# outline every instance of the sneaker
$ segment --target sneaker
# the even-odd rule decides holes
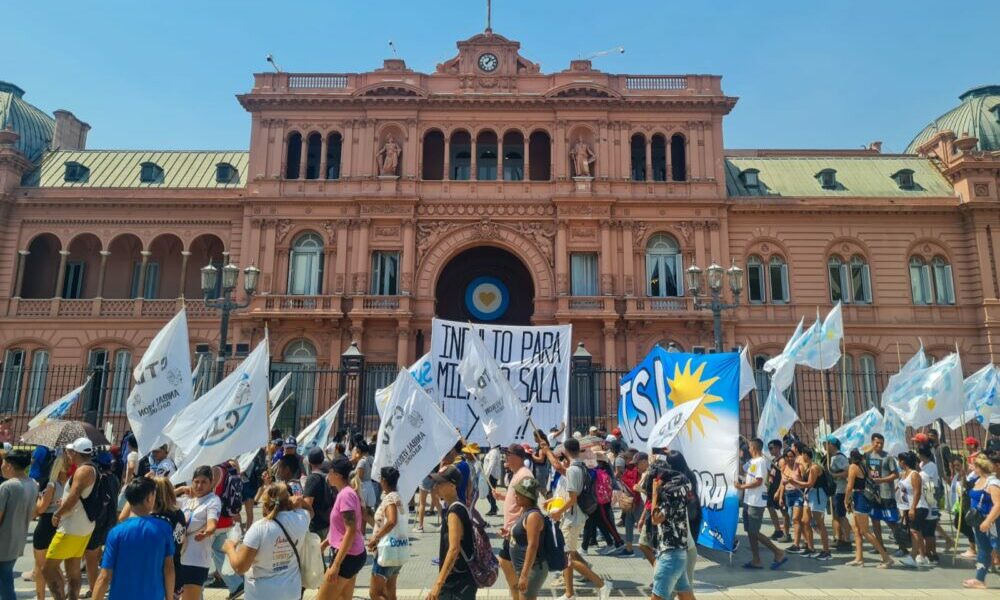
[[[932,565],[928,558],[920,554],[915,560],[916,566],[923,568],[930,568]]]
[[[22,579],[25,581],[33,581],[34,579],[34,575],[33,570],[29,570],[22,573]]]
[[[898,558],[902,558],[910,555],[909,554],[908,552],[902,549],[897,549],[892,555],[893,557]]]
[[[790,543],[792,542],[792,538],[789,534],[785,533],[783,537],[780,540],[781,543]]]
[[[814,550],[810,551],[811,550],[807,550],[806,552],[802,554],[803,559],[804,558],[813,559],[817,559],[820,554],[821,553]]]
[[[917,567],[917,563],[910,555],[906,555],[899,558],[899,563],[904,566],[909,567]]]
[[[613,554],[617,551],[619,547],[613,546],[607,546],[602,549],[597,551],[597,554],[603,556],[608,556]]]
[[[828,561],[832,559],[831,553],[823,551],[825,552],[818,552],[813,558],[820,561]]]
[[[617,554],[618,556],[627,557],[634,556],[635,552],[631,550],[624,549],[618,553]]]
[[[240,583],[236,589],[228,595],[227,600],[235,600],[240,597],[244,594],[244,583]]]
[[[791,554],[796,554],[800,555],[805,554],[807,550],[796,545],[794,545],[785,549],[785,552]]]
[[[773,541],[777,541],[782,540],[785,534],[780,529],[776,529],[769,538]]]
[[[613,586],[611,582],[605,579],[604,585],[598,589],[598,596],[599,600],[609,600],[611,596],[613,590]]]
[[[419,526],[414,527],[414,532],[419,533],[424,533],[424,528],[425,527],[417,525]]]

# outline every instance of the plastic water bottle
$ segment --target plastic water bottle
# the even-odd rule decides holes
[[[235,543],[239,543],[242,539],[242,529],[240,523],[234,523],[227,535],[227,539]]]

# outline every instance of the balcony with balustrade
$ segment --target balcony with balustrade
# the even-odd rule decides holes
[[[202,299],[175,298],[171,299],[145,299],[141,298],[125,299],[94,298],[90,299],[65,299],[61,298],[41,299],[12,298],[8,301],[6,316],[14,318],[35,319],[59,318],[64,319],[123,318],[135,319],[140,318],[170,318],[182,307],[186,307],[190,318],[210,317],[214,315],[214,311],[206,306]]]

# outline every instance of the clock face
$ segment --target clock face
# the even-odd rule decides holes
[[[496,55],[491,53],[485,53],[480,56],[478,60],[478,65],[483,71],[490,72],[494,71],[498,66],[498,59]]]

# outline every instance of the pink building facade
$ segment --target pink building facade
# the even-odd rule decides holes
[[[922,343],[933,356],[960,348],[968,373],[1000,354],[998,330],[1000,239],[1000,159],[996,145],[998,87],[980,88],[963,100],[970,128],[922,133],[905,155],[882,154],[878,142],[863,150],[726,150],[723,121],[738,100],[723,93],[721,77],[705,75],[611,75],[582,60],[549,74],[521,54],[519,44],[489,31],[458,43],[458,54],[429,73],[414,72],[397,58],[368,73],[324,74],[259,73],[238,101],[252,116],[249,151],[187,152],[85,150],[87,126],[65,110],[50,117],[27,104],[17,86],[0,84],[8,99],[0,147],[0,350],[5,354],[0,413],[30,414],[54,395],[39,371],[107,363],[128,370],[164,322],[183,304],[189,312],[193,350],[211,354],[219,349],[218,313],[203,303],[198,271],[207,264],[255,265],[262,273],[248,307],[234,313],[229,340],[240,353],[270,332],[274,361],[334,366],[355,340],[370,364],[406,365],[429,349],[432,317],[514,324],[572,323],[574,336],[602,367],[628,369],[656,343],[688,349],[713,346],[712,314],[696,308],[683,276],[690,265],[740,265],[746,276],[738,307],[723,316],[724,346],[749,345],[758,363],[779,351],[798,320],[843,301],[846,339],[854,412],[878,400],[874,372],[893,370]],[[615,411],[611,394],[603,400],[607,415]],[[120,411],[124,398],[115,397],[107,407]]]

